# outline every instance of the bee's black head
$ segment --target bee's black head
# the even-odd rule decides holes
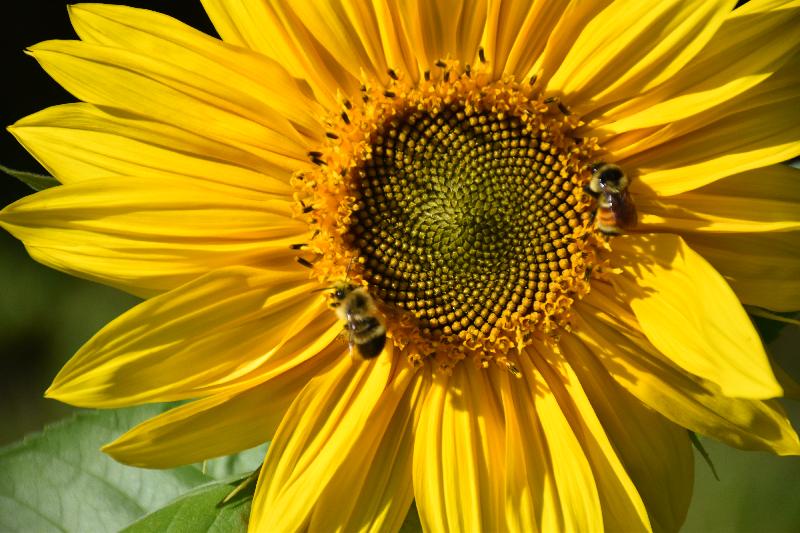
[[[622,170],[616,165],[605,164],[600,168],[598,170],[598,179],[603,183],[610,186],[617,186],[624,180],[625,176]]]
[[[332,295],[335,300],[340,301],[344,300],[350,292],[352,292],[355,288],[355,286],[345,281],[341,281],[336,283],[331,287],[332,291]]]
[[[593,173],[592,179],[589,185],[590,190],[590,194],[598,195],[603,192],[610,193],[622,193],[627,187],[629,182],[627,177],[621,168],[618,165],[601,162],[592,164]]]
[[[606,165],[606,163],[602,161],[593,162],[590,168],[593,175],[597,174],[598,170],[604,166]]]

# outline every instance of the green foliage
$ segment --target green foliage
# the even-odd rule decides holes
[[[60,184],[56,179],[51,176],[13,169],[0,165],[0,171],[1,171],[21,181],[33,189],[37,191],[58,185]]]
[[[415,502],[412,502],[412,504],[408,514],[403,523],[398,533],[417,533],[422,531],[422,528]]]
[[[709,454],[702,443],[697,435],[693,431],[688,431],[689,436],[693,446],[703,459],[709,468],[715,479],[719,482],[719,477],[716,469]]]
[[[81,413],[67,420],[46,428],[42,433],[24,439],[22,443],[0,450],[0,469],[3,473],[0,483],[0,531],[69,531],[82,532],[118,530],[145,513],[156,509],[190,489],[209,480],[193,466],[169,471],[135,469],[117,463],[99,451],[99,447],[143,419],[161,412],[164,408],[150,406],[132,410]]]
[[[238,477],[240,478],[249,474],[260,466],[265,457],[268,445],[266,444],[242,452],[234,455],[213,459],[196,466],[200,469],[207,475],[212,478],[219,481],[227,480]]]
[[[716,481],[710,469],[700,464],[702,458],[696,457],[695,466],[695,490],[688,516],[680,533],[700,533],[719,532],[744,533],[748,532],[793,533],[800,531],[800,492],[798,488],[800,469],[800,457],[781,457],[762,452],[743,452],[713,440],[700,437],[708,453],[714,460],[719,470],[720,479]],[[797,403],[788,403],[794,421],[800,420],[800,409]]]
[[[231,485],[223,483],[212,483],[198,488],[172,502],[168,505],[146,516],[122,531],[126,533],[147,533],[164,531],[193,533],[202,532],[226,532],[245,531],[248,524],[251,498],[242,498],[234,500],[223,506],[217,505],[231,490]]]
[[[199,464],[170,470],[151,470],[129,467],[116,462],[99,451],[100,447],[139,422],[164,411],[168,407],[151,405],[126,410],[82,412],[0,451],[0,530],[11,532],[73,531],[78,532],[117,531],[130,525],[130,531],[165,531],[160,525],[174,523],[172,531],[245,531],[250,499],[240,498],[221,508],[215,506],[236,486],[217,480],[251,471],[264,459],[264,446],[234,456],[208,461],[205,474]]]

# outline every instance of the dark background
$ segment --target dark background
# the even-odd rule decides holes
[[[42,394],[63,363],[93,334],[111,319],[137,302],[135,298],[117,291],[68,276],[35,263],[27,256],[22,245],[4,231],[0,231],[0,446],[14,441],[71,412],[72,408],[43,398]],[[697,479],[693,504],[684,531],[799,531],[800,524],[800,458],[780,458],[764,453],[745,453],[705,440],[722,480],[717,483],[704,463],[696,462]],[[0,32],[4,97],[0,112],[0,124],[8,125],[27,115],[49,106],[74,100],[39,68],[35,61],[23,53],[25,47],[44,40],[74,38],[64,3],[59,0],[7,2],[3,7],[4,23]],[[118,3],[157,10],[171,15],[210,34],[216,35],[198,0],[162,1],[129,0]],[[757,320],[771,351],[798,369],[800,337],[797,327],[782,327]],[[0,164],[17,169],[40,172],[44,170],[3,130],[0,134]],[[0,176],[0,207],[30,193],[28,188],[12,178]],[[800,417],[796,403],[791,407],[796,428]]]

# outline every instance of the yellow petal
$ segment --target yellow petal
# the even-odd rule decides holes
[[[613,152],[618,159],[630,158],[637,154],[673,141],[680,142],[682,137],[698,130],[707,130],[709,126],[721,122],[731,116],[749,113],[761,114],[773,108],[783,108],[793,113],[792,100],[796,98],[796,73],[800,65],[800,56],[791,53],[788,58],[765,78],[747,89],[727,99],[720,100],[704,110],[667,123],[630,131],[614,136],[612,129],[604,127],[589,130],[588,134],[596,135],[601,141],[606,149]]]
[[[420,80],[420,72],[417,60],[410,48],[401,19],[400,10],[396,9],[396,4],[389,0],[371,0],[386,60],[387,67],[394,69],[400,76],[407,76],[413,83]]]
[[[79,99],[100,106],[110,106],[193,131],[203,131],[206,136],[252,153],[271,163],[288,168],[306,164],[309,139],[294,128],[289,120],[273,109],[274,102],[265,101],[262,93],[250,94],[237,84],[236,77],[226,72],[222,65],[207,59],[205,63],[190,65],[196,69],[189,72],[185,67],[170,62],[162,56],[78,41],[48,41],[31,47],[29,51],[54,79]],[[294,87],[283,87],[282,90],[300,92]]]
[[[665,234],[618,237],[612,246],[626,274],[615,278],[621,299],[630,306],[647,338],[669,359],[687,371],[717,384],[725,395],[747,398],[770,398],[780,396],[782,391],[773,374],[758,335],[734,293],[722,277],[678,236]]]
[[[251,514],[250,531],[293,531],[301,529],[356,530],[374,528],[398,527],[409,508],[413,495],[410,489],[410,449],[397,446],[403,442],[410,442],[416,399],[420,392],[420,380],[402,357],[394,358],[390,347],[384,355],[370,362],[361,362],[345,357],[330,371],[313,379],[292,403],[271,444],[260,476]]]
[[[137,176],[170,180],[176,177],[189,177],[232,185],[242,188],[290,197],[293,190],[289,184],[290,172],[244,151],[183,129],[109,108],[99,108],[89,104],[77,103],[51,107],[22,119],[8,129],[42,165],[62,183],[66,183],[115,176]]]
[[[796,230],[800,229],[800,170],[786,165],[772,165],[727,177],[695,190],[668,197],[661,197],[645,194],[636,195],[636,206],[639,216],[637,231],[693,232],[762,232]]]
[[[598,0],[590,2],[572,0],[564,8],[560,18],[553,28],[541,55],[529,72],[520,79],[528,79],[532,76],[537,76],[538,82],[542,87],[546,86],[553,74],[559,70],[566,56],[572,51],[575,41],[593,19],[611,4],[614,0]]]
[[[495,78],[501,78],[503,74],[511,74],[523,79],[543,51],[549,36],[549,32],[557,23],[561,17],[565,8],[564,3],[558,2],[531,2],[527,0],[515,0],[508,2],[493,1],[489,3],[489,11],[482,40],[483,47]]]
[[[679,425],[700,434],[715,438],[737,448],[768,451],[782,455],[800,454],[800,441],[779,403],[775,400],[765,401],[726,397],[712,382],[692,376],[663,358],[659,352],[642,334],[631,330],[616,317],[621,314],[608,299],[600,298],[594,290],[588,299],[592,305],[581,305],[575,335],[587,346],[582,351],[577,344],[565,340],[573,351],[587,358],[595,356],[615,380],[645,404]]]
[[[567,7],[561,2],[528,2],[523,0],[517,3],[525,8],[524,16],[518,20],[520,25],[517,31],[505,25],[516,24],[516,20],[512,16],[504,19],[508,22],[501,22],[501,28],[497,46],[498,53],[496,54],[498,63],[502,65],[501,60],[507,57],[502,72],[513,74],[520,80],[530,79],[532,68],[539,60],[547,45],[552,29],[556,28],[562,18]]]
[[[411,48],[418,52],[417,59],[420,70],[433,67],[435,62],[455,52],[458,21],[462,11],[466,7],[462,1],[447,2],[439,0],[426,1],[422,0],[410,0],[404,8],[399,10],[412,44]],[[476,5],[478,12],[486,4],[482,2]]]
[[[79,37],[85,42],[118,47],[148,55],[156,55],[168,58],[173,64],[194,72],[202,72],[205,77],[218,80],[239,90],[270,109],[270,113],[288,119],[297,129],[316,141],[323,140],[317,117],[321,109],[314,101],[306,98],[288,72],[277,62],[225,44],[168,16],[150,10],[107,4],[76,4],[68,7],[71,21]]]
[[[427,531],[500,531],[504,529],[504,460],[501,455],[504,443],[502,412],[487,377],[487,372],[469,363],[454,366],[451,376],[438,376],[432,385],[425,400],[414,443],[413,471],[414,493],[423,528]]]
[[[543,345],[534,345],[536,349],[533,359],[562,411],[567,418],[580,443],[584,453],[589,461],[596,484],[602,510],[602,519],[606,531],[651,531],[651,525],[643,502],[617,451],[610,440],[608,435],[576,375],[562,355]]]
[[[284,274],[269,270],[235,267],[211,273],[175,290],[143,302],[110,323],[87,342],[59,373],[46,395],[74,405],[97,407],[116,407],[156,401],[169,401],[206,395],[235,384],[241,376],[265,364],[289,338],[300,335],[308,346],[314,346],[319,337],[330,343],[340,331],[325,306],[324,297],[309,295],[316,284],[304,281],[304,272]]]
[[[736,96],[764,81],[790,59],[800,46],[800,27],[797,23],[800,7],[797,2],[753,0],[732,11],[707,45],[680,72],[649,92],[621,103],[604,113],[589,125],[596,127],[603,125],[604,131],[617,133],[669,123],[700,113]]]
[[[308,381],[308,376],[325,373],[332,362],[347,356],[341,346],[329,346],[323,353],[291,370],[255,386],[244,390],[218,394],[182,405],[136,426],[102,449],[116,460],[130,465],[147,468],[172,468],[242,451],[270,440],[292,401]]]
[[[487,21],[487,0],[468,2],[461,0],[410,0],[400,7],[390,4],[399,16],[401,26],[409,50],[416,63],[419,74],[428,69],[433,70],[436,62],[443,59],[456,59],[463,65],[476,62],[482,33]]]
[[[282,64],[294,77],[308,82],[316,99],[328,109],[335,109],[339,104],[337,90],[352,95],[358,90],[357,80],[326,50],[286,3],[275,1],[252,2],[245,0],[202,0],[205,9],[218,32],[225,41],[252,49]]]
[[[565,95],[583,111],[640,94],[675,76],[686,63],[701,50],[717,30],[735,3],[729,0],[663,0],[655,3],[633,1],[614,2],[593,19],[571,45],[571,49],[547,85],[547,91]]]
[[[689,245],[713,265],[727,280],[738,297],[744,304],[753,305],[781,312],[800,310],[800,231],[781,233],[713,234],[689,234],[685,237]]]
[[[675,424],[643,404],[614,381],[605,369],[577,338],[569,335],[562,337],[563,353],[577,376],[601,423],[644,502],[655,531],[678,531],[686,516],[692,493],[693,480],[693,455],[687,430]]]
[[[364,72],[378,79],[388,80],[386,59],[383,53],[376,17],[369,3],[362,0],[345,0],[341,2],[326,1],[320,2],[285,2],[282,7],[293,11],[297,18],[323,47],[356,79]]]
[[[459,17],[455,31],[456,47],[455,51],[448,51],[450,57],[458,60],[461,64],[474,63],[477,59],[479,45],[482,33],[489,22],[488,17],[488,0],[474,0],[468,1],[462,0],[459,10]],[[437,0],[440,6],[439,11],[442,15],[438,22],[446,31],[453,31],[450,27],[454,21],[449,1]],[[422,16],[427,15],[423,11]],[[427,4],[422,2],[423,7]]]
[[[511,379],[506,375],[501,376],[501,391],[506,423],[505,442],[506,487],[505,504],[507,529],[511,531],[592,531],[603,521],[600,498],[590,464],[573,428],[543,376],[531,363],[526,355],[520,362],[522,379]]]
[[[174,288],[210,270],[231,265],[263,265],[278,270],[294,270],[296,251],[289,248],[291,244],[301,242],[308,229],[302,222],[292,217],[291,204],[285,198],[195,179],[173,177],[167,189],[160,178],[121,178],[95,179],[47,189],[22,199],[0,211],[0,225],[24,242],[31,256],[44,264],[71,274],[108,284],[139,295],[147,296]]]
[[[419,375],[412,376],[410,369],[403,369],[393,380],[390,387],[376,404],[370,423],[370,433],[379,433],[379,441],[365,447],[365,438],[358,438],[354,443],[348,465],[338,473],[334,483],[328,485],[320,494],[309,527],[309,531],[323,531],[331,524],[341,524],[341,531],[397,531],[407,515],[413,498],[412,469],[412,453],[415,427],[419,418],[422,394],[428,383]],[[341,499],[343,494],[359,494],[356,498]]]
[[[624,135],[605,143],[605,147],[618,159],[619,164],[638,177],[632,184],[632,190],[668,195],[689,191],[730,175],[782,162],[796,156],[800,150],[800,99],[797,95],[795,68],[785,68],[754,88],[712,109],[670,124],[634,143],[626,141]]]

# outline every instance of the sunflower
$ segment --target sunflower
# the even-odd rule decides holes
[[[156,12],[89,3],[69,7],[79,41],[47,41],[28,50],[48,73],[79,100],[25,117],[9,129],[61,185],[26,197],[0,211],[0,222],[42,264],[146,298],[93,336],[61,370],[46,395],[73,405],[100,408],[185,400],[181,405],[130,430],[103,450],[130,465],[163,469],[228,454],[271,440],[254,498],[249,528],[255,531],[397,529],[415,500],[424,530],[500,531],[678,530],[685,516],[694,479],[690,431],[742,448],[798,455],[800,443],[777,400],[792,383],[778,379],[742,304],[781,312],[800,308],[800,171],[780,163],[800,154],[799,17],[797,2],[754,0],[734,10],[734,1],[587,2],[321,1],[316,2],[203,0],[221,41]],[[335,297],[357,294],[362,308],[341,322],[330,308]],[[384,344],[378,357],[361,360],[361,328]]]

